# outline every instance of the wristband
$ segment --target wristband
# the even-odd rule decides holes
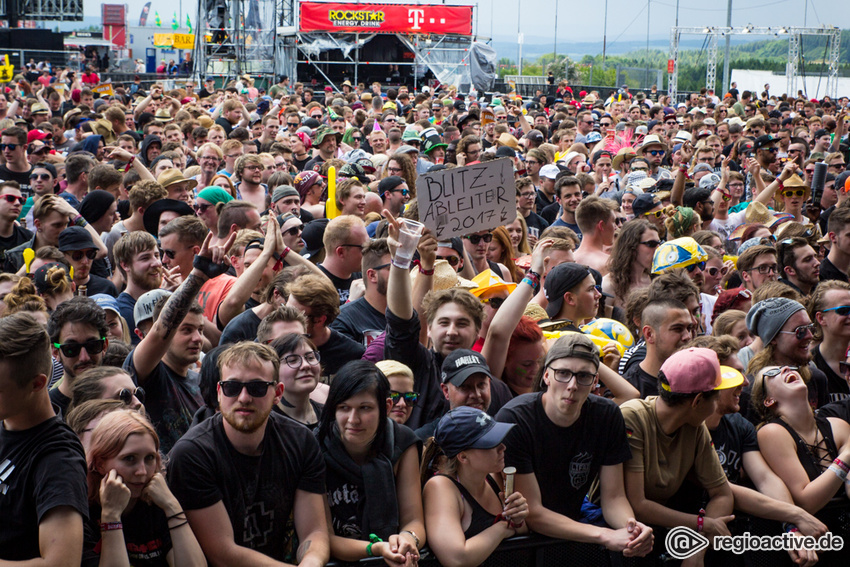
[[[100,525],[100,530],[103,532],[107,531],[122,530],[123,526],[122,522],[102,522]]]
[[[281,259],[285,258],[287,255],[291,250],[291,248],[287,246],[286,246],[284,250],[280,256]]]
[[[126,172],[130,169],[136,158],[134,154],[128,161],[124,168],[124,172]]]
[[[698,514],[697,523],[697,531],[698,533],[702,533],[704,528],[704,520],[706,512],[705,509],[700,509]]]
[[[212,279],[225,273],[226,273],[229,267],[226,263],[218,264],[214,264],[211,259],[197,255],[193,259],[193,267],[204,273],[208,278]]]
[[[384,541],[374,533],[369,535],[370,542],[367,546],[366,551],[368,557],[374,557],[372,551],[372,547],[374,543],[378,543]]]
[[[172,530],[177,529],[186,525],[189,523],[188,520],[184,520],[184,521],[174,526],[169,526],[169,530]]]
[[[796,525],[793,524],[788,522],[784,522],[782,525],[784,533],[791,533],[798,532],[799,530]]]
[[[416,534],[411,530],[405,530],[399,533],[406,533],[410,535],[411,535],[415,542],[417,549],[420,547],[420,540]]]
[[[525,523],[524,520],[518,523],[514,523],[513,521],[509,520],[508,521],[508,526],[513,529],[519,529],[523,527]]]
[[[847,473],[850,473],[850,465],[841,461],[838,457],[832,462],[840,468]]]
[[[836,465],[832,463],[828,468],[829,471],[831,471],[844,483],[847,479],[848,473]]]
[[[497,524],[502,521],[508,522],[508,519],[501,513],[500,513],[494,518],[493,525]]]
[[[77,215],[74,219],[74,223],[76,226],[83,227],[87,226],[87,221],[81,216],[83,215]]]
[[[419,273],[420,273],[426,276],[433,276],[435,272],[435,269],[433,268],[429,270],[423,269],[420,263],[418,266]]]
[[[185,519],[184,513],[185,514],[184,510],[179,512],[171,516],[167,517],[167,521],[178,518],[180,516],[184,516],[184,517],[180,519]]]

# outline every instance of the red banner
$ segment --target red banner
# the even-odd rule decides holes
[[[368,4],[300,2],[300,31],[305,32],[321,31],[355,33],[457,34],[462,35],[472,35],[472,6],[420,5],[388,4]]]

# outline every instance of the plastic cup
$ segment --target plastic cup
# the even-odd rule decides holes
[[[418,245],[421,235],[424,230],[424,224],[408,219],[400,219],[400,231],[399,238],[400,244],[395,254],[394,263],[397,267],[408,268]]]

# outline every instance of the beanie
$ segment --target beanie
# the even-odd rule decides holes
[[[772,297],[759,302],[751,307],[746,317],[746,325],[749,331],[760,337],[765,345],[769,344],[777,335],[781,329],[794,313],[805,309],[803,305],[796,301],[790,299],[778,297]]]
[[[115,197],[107,191],[103,190],[95,190],[88,193],[81,202],[79,210],[80,214],[87,222],[92,223],[97,221],[103,217],[115,201]]]
[[[234,199],[230,194],[220,186],[209,186],[198,193],[197,197],[205,200],[214,205],[220,202],[226,203]]]

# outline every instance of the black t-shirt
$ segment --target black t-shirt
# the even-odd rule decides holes
[[[850,423],[850,398],[845,398],[845,399],[827,404],[817,410],[817,414],[824,417],[833,417],[838,418]]]
[[[644,360],[646,356],[646,342],[641,338],[638,342],[627,350],[621,359],[618,368],[618,373],[624,377],[633,364],[637,364]]]
[[[8,250],[16,247],[29,241],[33,238],[33,233],[28,230],[23,228],[17,224],[13,224],[12,234],[8,237],[0,236],[0,251]]]
[[[53,417],[25,431],[7,431],[0,421],[0,560],[22,561],[40,557],[38,526],[48,512],[59,507],[68,506],[78,512],[85,521],[88,517],[89,508],[87,499],[86,466],[85,455],[80,441],[70,428],[58,417]]]
[[[343,305],[337,318],[331,323],[331,328],[337,330],[343,335],[365,346],[364,333],[370,331],[384,332],[386,325],[386,318],[385,313],[379,311],[369,304],[364,296],[354,301]]]
[[[219,125],[224,129],[226,137],[230,138],[229,137],[233,129],[233,125],[226,119],[222,115],[214,122]]]
[[[542,209],[538,206],[538,214],[551,226],[559,216],[560,209],[560,205],[557,201],[553,203],[546,206]]]
[[[257,333],[261,320],[251,309],[248,309],[232,319],[225,327],[220,338],[219,345],[229,344],[247,340],[252,341],[256,339]]]
[[[557,201],[554,196],[550,199],[542,190],[537,190],[536,201],[535,200],[537,214],[542,215],[543,211],[547,208],[552,205],[558,205]]]
[[[639,391],[641,399],[650,396],[658,396],[658,378],[649,374],[642,369],[639,363],[629,365],[628,369],[623,376],[627,381]]]
[[[317,156],[307,161],[304,165],[302,171],[313,171],[318,172],[325,161],[321,156],[317,155]]]
[[[293,164],[299,172],[305,170],[304,166],[311,161],[310,155],[311,154],[307,153],[305,159],[300,159],[296,158],[293,153]]]
[[[836,374],[823,357],[820,352],[819,345],[813,350],[812,362],[818,369],[824,373],[827,379],[827,383],[829,402],[835,402],[850,397],[850,389],[847,382],[843,377]]]
[[[20,184],[20,190],[25,199],[29,197],[33,196],[33,191],[30,185],[30,181],[29,177],[34,168],[31,165],[28,170],[24,172],[16,172],[9,170],[5,163],[0,166],[0,180],[7,181],[12,180]]]
[[[195,412],[204,404],[199,387],[200,378],[198,373],[190,370],[186,376],[180,376],[164,363],[160,361],[148,377],[140,383],[133,360],[134,351],[128,355],[123,367],[131,376],[135,382],[144,388],[146,397],[145,408],[148,416],[155,428],[160,439],[162,453],[166,456],[178,439],[188,430]]]
[[[49,395],[51,402],[58,410],[56,415],[63,416],[67,413],[67,410],[71,402],[71,399],[60,391],[58,385],[49,390]]]
[[[602,467],[624,463],[632,458],[626,435],[625,423],[619,408],[613,401],[590,394],[582,407],[578,420],[569,427],[558,427],[546,415],[542,400],[543,392],[520,395],[502,408],[496,417],[499,422],[516,423],[505,439],[506,450],[505,465],[517,467],[517,474],[535,473],[542,499],[547,509],[575,520],[579,518],[583,500]]]
[[[119,296],[117,290],[112,282],[105,278],[93,274],[89,274],[89,280],[86,286],[86,291],[88,296],[92,296],[98,294],[106,294],[115,297]]]
[[[742,459],[744,453],[759,450],[755,427],[739,413],[723,415],[717,428],[710,431],[712,442],[717,453],[721,465],[730,483],[737,484],[741,481]]]
[[[163,510],[154,505],[138,500],[131,511],[124,513],[121,517],[124,539],[130,563],[133,567],[168,567],[167,555],[173,546],[166,516]],[[99,525],[102,510],[99,505],[92,504],[90,511],[90,519],[84,526],[84,543],[82,567],[98,567],[100,563],[102,536]]]
[[[235,543],[262,553],[279,561],[293,555],[291,517],[297,489],[316,494],[325,494],[325,464],[317,441],[309,429],[282,415],[272,411],[267,422],[261,456],[249,456],[239,453],[227,438],[220,413],[194,427],[174,446],[168,466],[167,478],[172,491],[185,510],[200,510],[222,501],[230,519]]]
[[[346,304],[348,301],[351,285],[353,281],[362,277],[360,272],[352,273],[350,277],[346,279],[341,278],[329,272],[322,264],[317,264],[318,268],[329,278],[338,292],[340,297],[340,305]]]
[[[833,280],[837,280],[846,282],[850,282],[850,278],[833,264],[828,258],[824,258],[820,265],[819,271],[820,281]]]
[[[550,225],[543,217],[536,213],[532,211],[530,211],[529,215],[524,219],[528,228],[537,228],[540,234],[541,233]]]
[[[322,376],[334,376],[343,365],[349,361],[361,359],[365,351],[365,347],[360,343],[358,343],[344,336],[334,329],[330,329],[331,335],[328,341],[317,348],[320,354],[322,371]]]

